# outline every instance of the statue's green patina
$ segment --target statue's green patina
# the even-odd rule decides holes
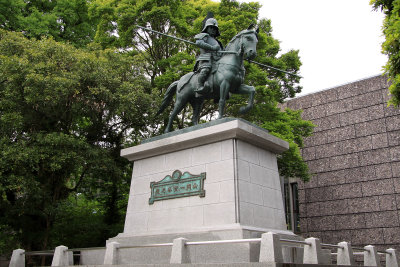
[[[224,114],[225,103],[230,93],[248,95],[248,104],[240,108],[240,112],[244,113],[250,110],[253,105],[255,90],[253,86],[243,84],[245,72],[243,64],[244,59],[248,60],[253,59],[256,55],[256,47],[258,40],[258,29],[251,25],[248,29],[242,31],[235,36],[229,43],[224,51],[221,50],[221,46],[215,39],[219,32],[215,32],[215,26],[207,27],[203,29],[203,35],[196,37],[196,45],[207,51],[202,52],[196,64],[196,71],[186,74],[178,81],[173,82],[168,88],[166,92],[160,108],[157,114],[161,114],[171,101],[176,92],[176,99],[174,108],[170,116],[165,132],[170,132],[172,129],[172,124],[174,119],[181,111],[188,102],[193,106],[193,113],[192,122],[194,125],[198,124],[199,116],[203,103],[205,99],[213,99],[219,103],[219,112],[218,119],[222,118]],[[210,71],[206,70],[206,78],[204,84],[202,84],[202,72],[204,64],[208,68],[212,66]],[[210,61],[208,56],[202,57],[206,53],[210,53]],[[199,45],[200,41],[204,43]]]

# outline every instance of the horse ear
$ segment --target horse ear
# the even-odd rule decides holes
[[[258,36],[259,30],[259,28],[257,24],[256,29],[256,33]]]
[[[251,25],[246,29],[249,30],[250,30],[254,28],[255,24],[251,23],[253,24],[249,24]]]

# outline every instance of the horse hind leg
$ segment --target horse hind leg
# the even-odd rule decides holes
[[[164,132],[165,133],[167,133],[171,131],[172,129],[173,121],[175,118],[182,110],[185,106],[187,102],[187,95],[183,95],[179,93],[178,93],[176,98],[176,102],[175,103],[174,108],[169,118],[169,120],[166,128]]]
[[[195,98],[191,103],[191,104],[193,108],[192,124],[195,125],[197,125],[199,121],[199,117],[202,107],[203,103],[203,99],[201,98]]]

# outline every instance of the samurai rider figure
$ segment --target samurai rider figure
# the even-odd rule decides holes
[[[216,52],[224,49],[220,41],[216,39],[220,34],[217,20],[212,17],[205,20],[203,31],[195,36],[196,44],[200,49],[200,54],[196,60],[194,71],[199,72],[198,79],[198,86],[196,90],[196,97],[198,97],[209,92],[211,88],[209,84],[206,81],[211,71],[213,63],[221,57]]]

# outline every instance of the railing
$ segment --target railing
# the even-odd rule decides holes
[[[71,256],[73,252],[78,252],[92,250],[105,249],[104,265],[116,265],[118,261],[117,252],[120,249],[128,249],[152,247],[172,247],[170,262],[177,264],[190,262],[189,256],[186,247],[196,245],[225,244],[248,243],[260,243],[260,249],[259,262],[270,263],[288,263],[287,258],[285,261],[282,253],[283,245],[291,247],[295,247],[302,256],[298,262],[292,262],[296,264],[315,264],[319,265],[326,264],[332,264],[331,257],[336,256],[337,265],[355,265],[354,255],[364,255],[364,266],[380,266],[380,261],[379,254],[385,254],[386,258],[385,263],[387,267],[399,267],[395,249],[388,249],[385,251],[379,251],[373,246],[369,245],[362,248],[358,247],[352,247],[348,242],[341,242],[336,245],[320,243],[319,239],[315,238],[308,238],[303,241],[299,240],[280,239],[278,235],[271,232],[262,234],[262,238],[206,241],[189,241],[183,238],[174,239],[172,243],[168,243],[137,245],[122,245],[116,242],[109,242],[106,247],[82,248],[69,249],[64,246],[59,246],[53,251],[40,251],[26,252],[21,249],[14,250],[9,267],[25,267],[25,255],[53,255],[52,266],[61,266],[74,265]],[[337,253],[333,253],[328,249],[321,249],[323,248],[337,249]],[[363,252],[352,252],[358,250]]]

